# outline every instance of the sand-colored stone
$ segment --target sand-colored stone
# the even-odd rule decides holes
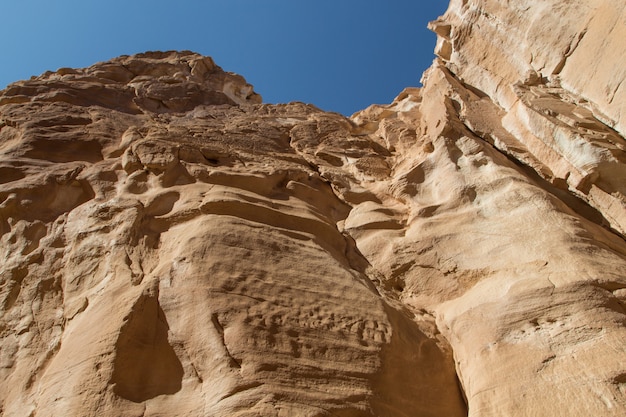
[[[471,416],[621,415],[626,408],[623,383],[626,333],[624,326],[625,250],[623,238],[604,227],[601,215],[576,197],[542,179],[529,168],[506,157],[468,127],[470,120],[462,120],[462,103],[474,97],[442,66],[435,66],[428,72],[421,105],[405,112],[407,102],[419,102],[415,92],[407,92],[385,110],[398,111],[390,122],[388,118],[379,121],[378,133],[403,151],[391,156],[395,170],[387,180],[360,184],[373,193],[377,206],[367,201],[354,207],[345,223],[361,252],[386,280],[388,288],[400,290],[400,299],[414,311],[428,311],[436,317],[438,328],[450,343]],[[371,124],[381,112],[374,107],[354,117],[360,122]],[[418,140],[406,134],[418,119]],[[364,213],[371,213],[372,223],[366,223]],[[508,134],[493,130],[504,137]]]
[[[447,14],[431,25],[439,37],[436,60],[423,77],[424,88],[407,88],[390,105],[374,105],[348,118],[300,103],[266,105],[241,76],[223,72],[211,59],[188,52],[149,53],[119,58],[84,69],[63,69],[11,85],[0,94],[0,392],[0,414],[13,417],[84,416],[614,416],[626,414],[626,204],[624,189],[623,72],[617,60],[626,53],[623,38],[623,2],[584,2],[574,9],[561,1],[509,2],[453,0]],[[601,37],[611,56],[600,53],[596,44]],[[598,24],[616,18],[613,28]],[[585,56],[597,64],[582,65]]]
[[[318,129],[345,141],[352,126],[345,118],[302,104],[264,105],[242,78],[222,72],[210,59],[187,53],[153,53],[118,59],[82,70],[64,70],[10,86],[2,98],[2,256],[2,414],[7,416],[280,415],[407,415],[423,409],[422,415],[465,415],[448,342],[434,335],[434,316],[418,324],[410,311],[396,299],[382,297],[372,279],[374,273],[349,236],[337,226],[352,209],[336,195],[311,160],[316,156],[296,151],[319,144]],[[103,91],[115,98],[112,102],[95,92]],[[197,65],[211,68],[198,76]]]
[[[610,226],[622,234],[626,233],[625,147],[623,140],[626,130],[626,92],[624,82],[626,76],[626,9],[623,2],[610,0],[577,2],[575,6],[568,2],[556,0],[501,2],[489,0],[452,0],[447,13],[429,26],[439,35],[436,52],[458,79],[471,87],[480,98],[484,95],[506,112],[498,123],[514,137],[515,141],[496,141],[495,146],[518,159],[532,159],[540,162],[530,164],[545,179],[568,189],[603,213]],[[464,112],[483,111],[481,100],[470,100],[479,102],[477,108],[464,108]],[[465,114],[470,121],[474,118]]]

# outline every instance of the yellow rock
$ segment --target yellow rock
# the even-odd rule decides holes
[[[453,0],[447,13],[431,26],[439,38],[436,61],[423,77],[423,88],[406,88],[391,105],[369,107],[348,119],[301,103],[266,105],[241,76],[223,72],[211,59],[189,52],[153,52],[119,58],[84,69],[63,69],[11,85],[0,94],[0,385],[0,414],[7,416],[555,416],[613,416],[626,414],[626,217],[624,139],[624,1],[583,2],[575,8],[556,0],[510,2]]]

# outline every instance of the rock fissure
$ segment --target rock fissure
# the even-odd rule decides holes
[[[493,147],[494,150],[499,152],[520,169],[539,186],[548,192],[567,206],[574,212],[584,218],[604,228],[618,237],[623,240],[625,239],[624,235],[611,227],[611,222],[603,217],[603,213],[592,206],[575,193],[558,187],[558,186],[549,182],[544,178],[530,166],[516,158],[506,149],[495,147],[493,141],[486,139],[472,129],[468,124],[463,125],[476,137],[484,141],[489,146]]]
[[[583,38],[588,31],[585,29],[575,36],[571,43],[564,52],[560,62],[557,65],[552,72],[552,75],[558,75],[564,68],[568,58],[573,54]]]

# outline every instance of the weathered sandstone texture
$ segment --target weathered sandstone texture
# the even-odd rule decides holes
[[[552,0],[510,2],[453,0],[447,13],[431,25],[438,36],[437,59],[423,77],[423,88],[407,88],[390,105],[374,105],[348,118],[300,103],[266,105],[241,76],[223,72],[211,59],[188,52],[155,52],[122,57],[84,69],[63,69],[10,85],[0,96],[0,414],[8,417],[113,416],[419,416],[626,416],[626,175],[624,129],[625,0],[568,2]]]

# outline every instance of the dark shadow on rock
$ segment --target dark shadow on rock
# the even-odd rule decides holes
[[[182,385],[183,367],[168,339],[168,333],[169,327],[164,313],[159,304],[156,296],[144,294],[138,299],[121,330],[116,345],[116,354],[111,382],[114,386],[114,392],[119,396],[128,400],[139,403],[161,395],[170,395],[180,391]]]
[[[381,370],[373,384],[375,395],[371,403],[376,415],[384,416],[405,417],[413,416],[428,417],[440,416],[457,417],[467,416],[467,408],[459,386],[452,356],[443,351],[437,342],[422,332],[416,322],[409,317],[408,312],[398,310],[386,303],[385,308],[393,330],[391,340],[383,348],[381,354]]]

